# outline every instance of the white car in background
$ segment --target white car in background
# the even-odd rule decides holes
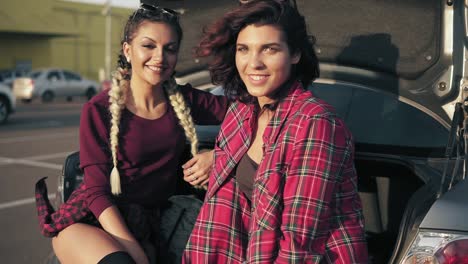
[[[28,77],[18,78],[13,82],[13,92],[17,98],[24,102],[29,102],[36,98],[41,98],[42,102],[48,103],[59,97],[67,98],[67,101],[71,101],[73,97],[86,97],[88,100],[93,97],[96,93],[100,91],[100,86],[97,82],[83,78],[78,74],[71,71],[60,69],[49,68],[32,71]]]
[[[14,112],[16,108],[16,100],[14,95],[11,90],[7,85],[1,84],[0,85],[0,125],[5,124],[8,119],[10,114]]]
[[[15,79],[18,78],[27,76],[28,72],[26,70],[12,69],[3,69],[5,70],[0,70],[0,83],[6,85],[11,88]]]

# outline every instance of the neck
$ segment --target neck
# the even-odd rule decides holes
[[[265,97],[258,97],[257,100],[258,104],[260,109],[264,109],[265,105],[270,104],[272,104],[276,102],[276,100],[270,98],[263,96]]]
[[[127,100],[127,104],[131,105],[138,109],[149,111],[153,110],[156,107],[160,104],[166,101],[165,93],[164,93],[162,85],[160,84],[153,86],[147,83],[142,83],[135,79],[137,78],[132,78],[130,81],[130,89]]]
[[[257,97],[257,101],[260,107],[260,109],[262,109],[266,106],[264,105],[268,105],[272,106],[272,109],[275,109],[280,101],[285,97],[286,97],[291,87],[295,80],[296,79],[290,78],[288,80],[278,87],[274,93],[270,96]]]

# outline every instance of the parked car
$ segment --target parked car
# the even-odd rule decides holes
[[[39,98],[46,103],[53,101],[56,97],[61,97],[65,98],[69,101],[71,101],[73,97],[85,97],[89,99],[93,97],[100,90],[100,86],[97,82],[83,78],[78,74],[74,72],[66,70],[49,68],[50,69],[44,69],[32,71],[28,76],[29,77],[18,78],[14,81],[13,90],[16,97],[24,102],[29,102],[35,98]]]
[[[27,76],[28,72],[23,70],[11,69],[7,69],[3,70],[0,70],[0,83],[7,85],[11,89],[13,85],[14,79],[22,77]]]
[[[3,84],[0,84],[0,125],[6,123],[10,115],[11,114],[15,111],[16,107],[16,101],[15,97],[13,93],[9,87]]]
[[[308,87],[315,95],[332,104],[354,134],[356,146],[355,163],[358,176],[358,187],[364,210],[366,234],[371,263],[426,264],[468,263],[468,182],[466,178],[468,165],[468,132],[465,128],[468,124],[468,62],[465,58],[468,42],[466,31],[468,9],[463,1],[437,0],[382,1],[354,0],[316,1],[297,1],[299,10],[305,17],[317,40],[316,48],[320,63],[321,77]],[[196,127],[201,148],[212,148],[219,127]],[[184,20],[189,24],[205,14],[198,10],[201,14],[197,17],[188,12]],[[212,89],[213,93],[222,94],[222,87]],[[197,40],[183,39],[193,46]],[[211,85],[206,77],[207,83],[196,86]],[[193,82],[189,77],[184,82]]]
[[[182,85],[189,83],[195,88],[206,91],[209,91],[217,87],[211,83],[211,80],[209,72],[206,68],[201,70],[197,71],[191,71],[177,75],[175,78],[177,83],[178,83]]]
[[[462,2],[421,0],[398,2],[373,2],[370,7],[368,1],[361,0],[353,1],[339,0],[333,2],[333,9],[328,1],[297,1],[299,10],[304,14],[317,40],[316,50],[320,61],[321,77],[308,87],[315,95],[332,104],[351,130],[356,142],[355,164],[358,175],[358,187],[363,206],[366,232],[371,263],[398,263],[402,264],[425,263],[468,263],[468,182],[465,178],[468,171],[468,142],[464,140],[468,132],[465,128],[468,123],[468,88],[467,61],[463,60],[467,44],[464,25],[467,21],[467,8]],[[201,148],[209,148],[213,146],[219,127],[201,127],[197,128]],[[210,91],[215,94],[224,94],[221,86]]]

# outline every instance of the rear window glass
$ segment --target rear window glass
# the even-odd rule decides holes
[[[315,82],[310,89],[315,95],[335,107],[336,111],[344,120],[352,132],[357,143],[371,144],[404,147],[431,148],[442,148],[446,145],[448,138],[448,129],[429,115],[418,109],[404,102],[400,101],[395,97],[379,92],[341,84],[325,84]]]
[[[37,72],[31,72],[29,75],[29,77],[33,79],[37,79],[41,74],[41,72],[39,71]]]
[[[65,77],[66,80],[71,81],[80,81],[81,79],[82,78],[78,75],[74,73],[66,71],[63,71],[63,73]]]

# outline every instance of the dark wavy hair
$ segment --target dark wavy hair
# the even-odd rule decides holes
[[[306,87],[319,76],[319,70],[317,57],[314,50],[315,38],[307,33],[307,29],[304,17],[293,7],[288,3],[283,1],[267,0],[258,0],[243,4],[225,14],[223,17],[217,20],[212,24],[204,28],[202,38],[195,50],[198,57],[211,57],[209,67],[212,83],[224,86],[226,95],[231,98],[237,98],[244,102],[254,102],[253,97],[249,95],[245,86],[240,77],[235,64],[236,44],[237,38],[240,31],[249,25],[273,25],[279,28],[284,34],[291,54],[301,53],[300,61],[292,68],[290,79],[295,79],[300,80],[303,86]],[[276,94],[276,99],[281,99],[285,95],[284,91],[278,91]],[[286,90],[290,87],[284,86]]]
[[[140,7],[131,14],[128,19],[125,25],[122,39],[121,40],[121,48],[124,42],[131,43],[137,30],[142,23],[147,21],[152,22],[159,22],[164,23],[172,27],[176,33],[178,37],[178,41],[179,47],[183,37],[183,32],[180,24],[178,15],[175,13],[170,13],[166,11],[162,8],[157,7],[156,9],[147,9]],[[122,48],[119,53],[117,62],[119,67],[123,69],[128,69],[128,74],[130,74],[131,64],[127,61]],[[129,75],[124,77],[124,79],[128,79],[131,77]]]

